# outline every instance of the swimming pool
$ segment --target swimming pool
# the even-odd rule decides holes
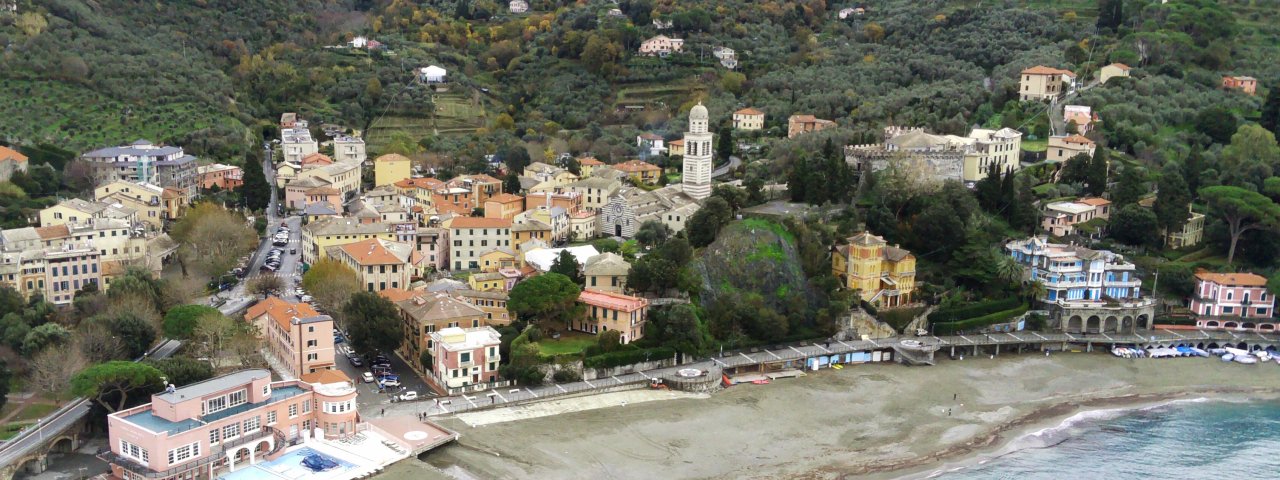
[[[353,476],[351,472],[357,469],[355,465],[338,457],[316,451],[309,447],[302,447],[274,460],[258,463],[251,467],[247,467],[218,477],[223,480],[282,480],[349,478]],[[338,467],[321,472],[314,472],[301,464],[308,455],[318,453],[338,463]]]

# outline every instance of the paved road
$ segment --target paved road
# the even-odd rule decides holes
[[[949,336],[945,337],[899,337],[853,341],[838,341],[801,345],[775,347],[743,352],[727,352],[721,355],[678,366],[647,371],[588,381],[536,387],[512,387],[441,398],[438,406],[433,398],[417,402],[396,403],[387,407],[388,414],[405,415],[426,412],[432,415],[442,415],[492,406],[531,401],[575,393],[621,386],[647,383],[651,379],[673,374],[680,369],[695,368],[706,371],[711,370],[782,361],[794,361],[819,356],[887,349],[908,340],[920,342],[930,348],[938,348],[940,354],[951,347],[964,348],[999,345],[1079,343],[1093,342],[1099,349],[1111,344],[1162,344],[1224,342],[1252,342],[1272,344],[1280,343],[1280,336],[1224,331],[1181,331],[1157,330],[1142,335],[1120,334],[1082,334],[1022,332]]]
[[[1100,82],[1096,80],[1093,82],[1072,90],[1067,93],[1061,98],[1053,102],[1050,106],[1048,112],[1050,124],[1050,135],[1068,135],[1075,132],[1066,132],[1066,121],[1063,115],[1065,105],[1075,98],[1079,93],[1097,86]]]
[[[398,355],[389,355],[393,371],[399,374],[399,379],[403,384],[402,388],[391,392],[378,392],[377,383],[365,383],[360,379],[364,373],[369,371],[368,363],[361,367],[353,367],[345,355],[350,351],[346,344],[341,344],[336,347],[339,352],[335,361],[341,371],[356,382],[359,393],[357,397],[357,402],[364,415],[368,416],[379,415],[382,409],[392,404],[392,395],[404,391],[416,391],[420,396],[429,397],[434,395],[424,380],[408,367]]]
[[[90,409],[90,401],[83,398],[77,398],[53,413],[41,419],[34,425],[0,446],[0,465],[9,465],[36,449],[42,446],[46,438],[56,435],[77,422],[87,415]],[[166,340],[147,354],[143,358],[167,358],[179,349],[183,343],[176,340]]]
[[[712,174],[712,178],[717,178],[728,174],[742,164],[742,162],[740,158],[736,156],[730,156],[729,163],[713,170]]]

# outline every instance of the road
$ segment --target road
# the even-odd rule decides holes
[[[1053,101],[1049,107],[1048,112],[1050,124],[1050,136],[1059,135],[1068,135],[1075,132],[1066,132],[1066,121],[1063,115],[1065,105],[1075,98],[1080,93],[1101,84],[1096,80],[1077,89],[1071,90],[1060,99]]]
[[[712,178],[717,178],[730,173],[742,164],[742,162],[740,158],[736,156],[729,156],[729,163],[713,170],[712,174]]]
[[[339,369],[350,378],[356,382],[358,391],[357,402],[361,412],[366,416],[381,415],[381,408],[387,408],[392,402],[390,393],[379,393],[376,383],[365,383],[360,379],[364,373],[369,371],[367,363],[362,367],[353,367],[345,355],[350,350],[346,344],[339,344],[337,348],[339,352],[335,360]],[[416,391],[421,396],[431,396],[433,391],[427,385],[424,380],[408,367],[398,355],[389,355],[393,371],[399,374],[399,379],[403,385],[401,391]]]
[[[87,415],[91,407],[89,400],[82,398],[78,398],[53,413],[44,417],[38,422],[7,442],[0,446],[0,465],[9,465],[42,445],[45,439],[50,436],[54,436],[68,427],[79,421]],[[167,358],[179,349],[183,343],[176,340],[166,340],[142,358]]]

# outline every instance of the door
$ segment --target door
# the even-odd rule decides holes
[[[621,224],[617,224],[616,226],[615,224],[615,236],[622,237],[623,233],[622,232],[622,226]]]

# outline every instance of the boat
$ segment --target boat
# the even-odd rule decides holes
[[[1226,362],[1230,362],[1234,360],[1235,359],[1235,355],[1231,353],[1227,353],[1221,356],[1222,361]]]
[[[1235,348],[1230,347],[1226,347],[1223,349],[1227,352],[1232,354],[1236,356],[1247,356],[1251,354],[1246,350]]]
[[[1234,359],[1235,362],[1245,364],[1255,364],[1258,362],[1258,358],[1248,355],[1244,355],[1242,356],[1236,356]]]
[[[1204,350],[1199,348],[1191,347],[1190,349],[1193,355],[1199,357],[1208,357],[1209,353]]]
[[[1264,350],[1259,350],[1254,353],[1258,360],[1264,362],[1270,361],[1272,357],[1270,353]]]
[[[1127,349],[1120,347],[1116,347],[1111,350],[1112,355],[1118,357],[1123,357],[1128,358],[1128,354]]]
[[[1227,353],[1225,349],[1223,348],[1213,348],[1208,351],[1211,355],[1219,356],[1223,355]]]

